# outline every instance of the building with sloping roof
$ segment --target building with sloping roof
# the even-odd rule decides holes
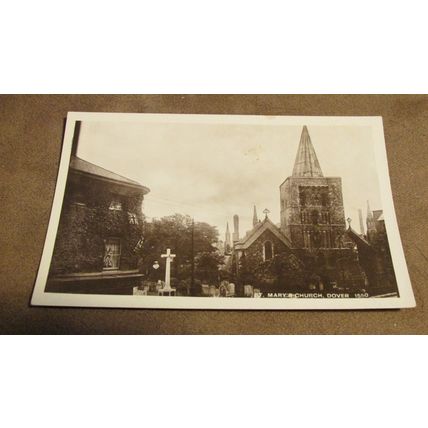
[[[78,157],[73,154],[70,163],[60,220],[48,279],[46,291],[73,293],[108,294],[132,294],[133,287],[138,286],[142,276],[138,269],[138,249],[143,239],[143,218],[142,205],[144,197],[149,192],[148,188],[135,181],[122,176]]]
[[[260,238],[273,240],[287,248],[292,248],[292,244],[288,237],[282,233],[282,232],[266,215],[264,220],[260,222],[255,224],[252,230],[244,237],[235,244],[235,251],[242,251],[246,250],[252,246],[256,241],[260,241]],[[266,253],[273,254],[273,248],[266,250],[267,246],[264,251]]]

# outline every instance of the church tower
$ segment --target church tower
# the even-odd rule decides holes
[[[291,240],[294,247],[310,249],[323,248],[342,248],[342,237],[346,229],[345,217],[343,203],[341,177],[324,177],[322,170],[309,134],[308,128],[304,126],[302,132],[293,170],[292,175],[285,180],[280,186],[280,197],[281,231]]]

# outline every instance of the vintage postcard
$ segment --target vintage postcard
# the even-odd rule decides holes
[[[73,112],[68,114],[56,190],[45,244],[32,299],[32,305],[152,308],[217,309],[348,309],[413,307],[415,303],[398,230],[390,185],[382,121],[381,117],[315,117],[84,113]]]

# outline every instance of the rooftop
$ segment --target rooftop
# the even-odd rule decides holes
[[[262,234],[263,232],[267,230],[271,231],[274,235],[288,247],[290,248],[292,247],[292,243],[266,215],[264,220],[256,224],[252,230],[248,233],[239,241],[235,245],[235,249],[246,249],[252,245]]]
[[[346,231],[348,235],[357,245],[361,245],[367,247],[371,247],[370,243],[365,239],[365,237],[360,234],[358,234],[355,230],[350,227]]]
[[[136,181],[130,179],[115,173],[92,163],[72,155],[70,163],[70,168],[76,171],[103,179],[109,181],[115,182],[123,185],[124,184],[133,187],[137,187],[144,191],[144,194],[148,193],[150,190]]]

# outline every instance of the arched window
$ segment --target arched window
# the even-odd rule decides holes
[[[273,245],[271,241],[265,241],[263,247],[263,257],[264,261],[267,261],[272,259],[273,257]]]

